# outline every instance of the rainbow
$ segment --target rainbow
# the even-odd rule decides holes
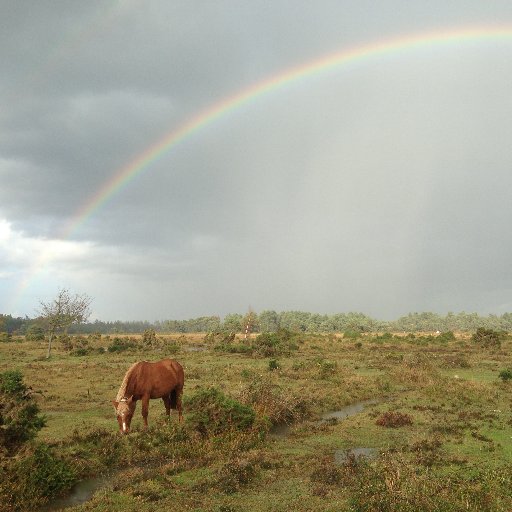
[[[491,27],[462,29],[440,32],[429,32],[365,45],[335,53],[298,67],[293,68],[255,84],[211,106],[193,117],[180,126],[171,130],[125,166],[119,169],[78,209],[62,231],[61,236],[67,238],[84,223],[113,196],[118,193],[137,176],[149,168],[155,162],[183,141],[229,113],[251,102],[264,95],[269,94],[297,81],[336,68],[367,59],[403,51],[408,51],[432,45],[459,44],[476,41],[495,41],[512,39],[512,26],[510,27]]]
[[[222,100],[197,114],[178,127],[173,128],[134,159],[113,173],[92,196],[85,201],[58,233],[56,238],[67,239],[75,232],[108,201],[117,194],[139,175],[150,168],[152,164],[161,158],[182,142],[226,115],[254,101],[260,97],[274,92],[300,80],[331,70],[339,68],[368,59],[435,46],[458,45],[473,42],[495,42],[512,40],[512,26],[487,26],[483,27],[462,28],[427,32],[365,44],[338,52],[290,69],[257,83]],[[14,303],[18,300],[33,278],[47,262],[48,257],[43,255],[33,266],[21,284]]]

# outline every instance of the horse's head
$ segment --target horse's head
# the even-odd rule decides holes
[[[131,422],[135,409],[135,403],[132,396],[128,398],[123,398],[119,401],[112,401],[115,409],[120,431],[123,434],[128,434],[130,430],[130,426]]]

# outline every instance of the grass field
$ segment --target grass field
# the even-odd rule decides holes
[[[71,465],[78,480],[105,475],[90,499],[67,510],[96,511],[148,511],[181,510],[214,511],[407,511],[512,510],[512,383],[498,378],[501,370],[512,367],[511,340],[502,341],[501,346],[484,347],[471,341],[467,335],[457,335],[454,340],[442,341],[433,336],[404,337],[367,335],[354,339],[332,336],[297,335],[282,351],[275,345],[265,352],[244,350],[244,341],[235,339],[226,344],[197,335],[159,337],[150,344],[112,353],[107,350],[112,341],[106,337],[91,338],[81,356],[56,344],[51,360],[45,359],[45,343],[20,340],[0,344],[0,371],[21,369],[26,384],[32,387],[47,424],[36,439],[49,444],[56,455]],[[175,357],[185,368],[184,423],[178,426],[175,411],[167,423],[161,400],[150,402],[148,431],[143,431],[139,403],[129,436],[119,436],[112,403],[127,368],[137,360],[157,360],[163,357]],[[198,429],[198,396],[213,388],[239,405],[251,407],[256,416],[249,427],[239,427],[224,409],[211,409],[210,421],[223,421],[217,429],[208,424]],[[339,419],[322,419],[323,414],[363,402],[359,411]],[[369,457],[357,457],[349,451],[355,448],[372,449]]]

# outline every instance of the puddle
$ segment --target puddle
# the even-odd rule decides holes
[[[378,403],[377,400],[371,399],[352,404],[335,411],[331,411],[324,413],[318,423],[322,423],[334,420],[342,420],[346,418],[357,414],[363,411],[368,406]],[[275,425],[270,429],[270,434],[272,437],[281,438],[288,436],[292,426],[292,424],[281,424]]]
[[[338,465],[342,465],[350,458],[354,457],[356,458],[363,457],[371,460],[376,458],[378,454],[378,450],[375,448],[361,447],[342,450],[336,450],[334,453],[334,463]]]
[[[378,403],[377,400],[368,400],[349,405],[339,410],[328,412],[322,415],[322,421],[333,420],[333,419],[340,420],[352,416],[361,412],[369,405]]]
[[[77,506],[84,503],[90,499],[96,491],[107,486],[112,481],[112,475],[105,475],[105,476],[86,479],[79,482],[71,489],[68,495],[55,499],[51,503],[40,509],[40,512],[50,512],[64,509],[68,507]]]

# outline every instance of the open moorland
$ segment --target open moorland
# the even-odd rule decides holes
[[[512,342],[507,336],[473,339],[472,334],[358,335],[312,335],[283,332],[251,336],[249,340],[220,333],[139,337],[107,336],[71,337],[55,342],[51,359],[46,359],[46,343],[16,339],[0,344],[0,373],[19,369],[47,424],[3,465],[8,470],[0,484],[0,510],[56,510],[65,506],[74,511],[162,511],[167,510],[230,511],[511,511],[512,503]],[[161,399],[149,402],[149,430],[143,430],[139,403],[132,424],[132,434],[120,436],[112,404],[127,368],[138,360],[157,360],[167,356],[178,360],[185,368],[184,420],[180,425],[174,410],[168,422]]]

